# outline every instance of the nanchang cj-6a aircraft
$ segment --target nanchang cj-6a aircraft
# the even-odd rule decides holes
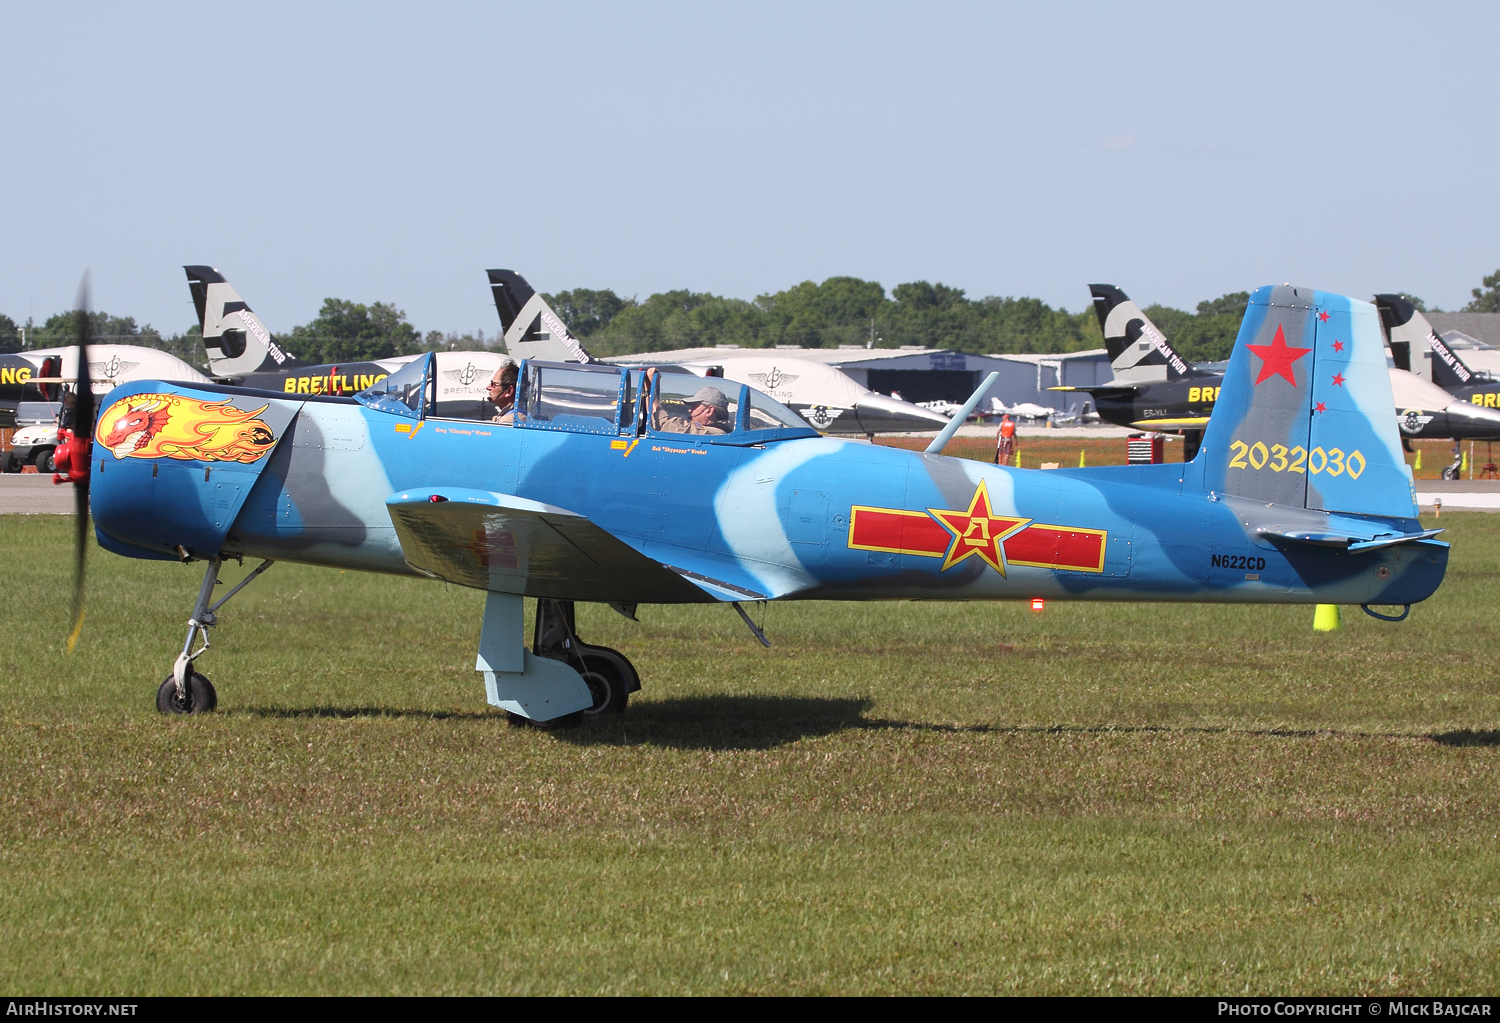
[[[1448,549],[1419,524],[1411,475],[1401,456],[1378,316],[1373,305],[1310,289],[1262,287],[1251,301],[1201,449],[1191,464],[1028,471],[939,455],[951,429],[924,453],[820,437],[794,413],[754,389],[678,372],[528,361],[523,364],[513,424],[436,417],[433,360],[419,359],[354,397],[285,394],[225,386],[136,381],[116,388],[103,402],[91,462],[92,508],[99,545],[126,557],[207,563],[182,653],[157,694],[163,712],[202,712],[216,705],[214,687],[193,668],[224,598],[212,599],[224,558],[267,559],[240,587],[277,560],[429,577],[488,591],[476,663],[490,703],[535,723],[571,723],[585,714],[621,710],[639,681],[623,654],[581,642],[574,625],[573,601],[606,602],[631,618],[638,603],[730,602],[763,641],[740,602],[780,599],[1046,599],[1360,604],[1408,606],[1431,595],[1444,577]],[[523,599],[540,602],[532,644],[523,639]]]

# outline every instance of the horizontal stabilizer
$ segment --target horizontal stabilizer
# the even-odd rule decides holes
[[[1191,429],[1202,429],[1206,427],[1210,417],[1183,417],[1137,421],[1131,424],[1133,428],[1145,431],[1178,430]]]
[[[704,602],[714,598],[677,572],[646,556],[585,517],[557,507],[502,494],[462,488],[434,488],[396,493],[385,501],[408,565],[425,574],[457,584],[495,592],[552,598],[631,603],[671,603]]]
[[[1352,551],[1369,550],[1415,542],[1432,538],[1444,530],[1439,528],[1404,534],[1383,534],[1372,537],[1362,537],[1339,533],[1304,531],[1281,531],[1266,529],[1259,530],[1259,535],[1272,542],[1282,542]]]

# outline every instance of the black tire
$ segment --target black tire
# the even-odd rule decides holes
[[[14,463],[14,455],[12,451],[0,452],[0,473],[9,474],[19,470]]]
[[[43,448],[34,455],[34,463],[39,473],[44,474],[56,473],[55,448]]]
[[[179,701],[174,677],[168,676],[159,687],[156,700],[156,705],[159,712],[171,715],[208,713],[215,710],[217,702],[216,692],[210,680],[195,671],[190,674],[188,682],[187,702]]]
[[[605,714],[619,714],[626,710],[629,694],[626,680],[622,677],[618,667],[607,658],[594,656],[584,656],[584,669],[581,674],[594,699],[593,705],[581,713],[589,717]]]

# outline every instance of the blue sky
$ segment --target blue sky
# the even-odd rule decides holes
[[[67,3],[0,6],[0,119],[8,150],[0,172],[0,311],[20,320],[68,307],[84,266],[92,268],[95,306],[175,331],[194,321],[181,264],[216,264],[276,331],[313,318],[324,296],[396,302],[422,330],[495,330],[483,269],[514,267],[541,290],[607,286],[626,296],[679,288],[745,297],[843,273],[894,284],[927,278],[983,295],[1031,295],[1077,311],[1092,281],[1116,282],[1140,301],[1179,305],[1285,280],[1359,296],[1400,288],[1452,309],[1500,262],[1499,135],[1494,129],[1500,6],[1476,4],[802,4],[159,4],[144,8]]]

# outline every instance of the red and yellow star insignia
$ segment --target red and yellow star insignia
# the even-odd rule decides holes
[[[1003,540],[1027,526],[1033,520],[1012,516],[993,516],[986,481],[981,481],[966,512],[931,508],[927,511],[953,535],[940,571],[946,570],[972,556],[978,556],[1003,576],[1007,573]]]
[[[1296,348],[1288,346],[1285,340],[1283,327],[1278,325],[1271,344],[1265,345],[1247,344],[1247,348],[1262,359],[1262,367],[1255,382],[1256,386],[1273,376],[1280,376],[1295,387],[1296,381],[1293,369],[1293,363],[1310,352],[1312,348]]]

